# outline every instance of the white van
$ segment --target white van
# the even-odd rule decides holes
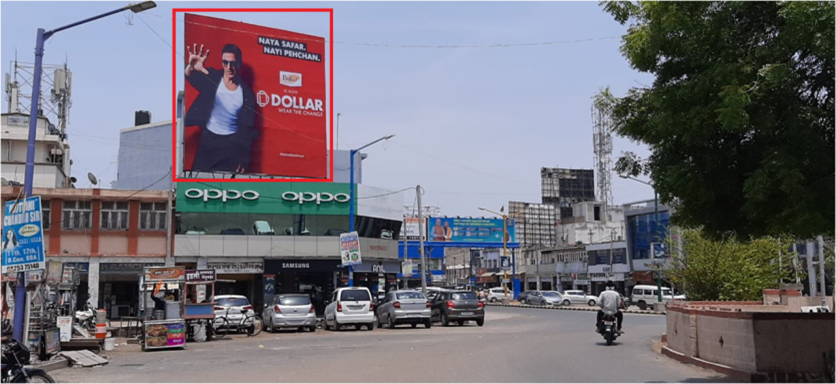
[[[630,300],[631,305],[636,305],[643,310],[649,308],[647,307],[653,308],[654,304],[658,303],[658,288],[654,285],[635,285],[633,288]],[[662,302],[666,303],[672,300],[685,300],[687,296],[681,295],[673,296],[672,288],[662,287]]]

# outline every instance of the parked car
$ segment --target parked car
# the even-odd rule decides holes
[[[557,306],[562,305],[563,301],[563,296],[559,293],[555,291],[534,291],[527,297],[526,303],[532,305],[544,305]]]
[[[285,328],[296,328],[301,331],[303,328],[315,333],[316,327],[316,316],[315,309],[308,295],[304,294],[279,294],[274,295],[270,303],[265,305],[262,317],[266,327],[275,333],[278,329]]]
[[[259,220],[254,222],[252,230],[254,235],[276,235],[274,230],[267,221]]]
[[[563,305],[578,304],[586,303],[590,306],[594,306],[597,305],[598,297],[593,295],[587,295],[585,291],[579,290],[566,290],[563,294]]]
[[[649,307],[653,307],[655,303],[658,303],[658,288],[654,285],[637,285],[633,287],[631,296],[629,300],[631,305],[636,305],[643,310]],[[662,301],[666,303],[672,300],[686,300],[686,295],[674,295],[674,293],[669,287],[662,287]]]
[[[382,327],[385,322],[391,330],[398,324],[411,324],[414,329],[419,324],[424,324],[426,328],[431,328],[432,323],[430,317],[431,311],[429,302],[422,292],[412,290],[402,290],[388,293],[377,309],[378,327]]]
[[[447,326],[452,322],[457,322],[460,326],[469,321],[476,321],[478,326],[484,326],[484,303],[478,300],[474,292],[457,290],[455,291],[443,291],[439,293],[431,303],[431,315],[432,321],[440,321],[443,326]]]
[[[241,326],[241,321],[245,313],[250,317],[255,316],[254,308],[246,297],[241,295],[219,295],[214,297],[216,302],[214,307],[214,311],[216,318],[214,325],[216,327],[222,325],[216,320],[220,317],[225,316],[229,321],[230,327],[240,331]]]
[[[493,302],[502,301],[505,297],[505,290],[501,286],[497,288],[490,288],[488,296],[488,301]],[[507,296],[509,299],[513,299],[513,295],[514,295],[513,291],[509,290],[508,289]]]
[[[345,287],[336,289],[324,311],[324,327],[327,331],[332,328],[338,332],[344,325],[354,325],[357,330],[360,330],[362,326],[366,326],[368,330],[374,330],[375,314],[374,305],[371,293],[369,289],[365,287]]]
[[[227,228],[229,229],[225,229],[220,232],[221,235],[246,235],[246,234],[243,229],[237,228]]]
[[[527,303],[527,299],[532,292],[535,292],[533,291],[523,291],[525,292],[520,292],[518,296],[518,301],[522,303]]]

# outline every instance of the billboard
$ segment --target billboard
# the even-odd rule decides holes
[[[22,272],[39,269],[46,269],[45,254],[43,243],[42,214],[40,195],[20,200],[6,201],[3,218],[3,227],[2,248],[3,252],[2,273]]]
[[[277,29],[185,13],[185,114],[183,136],[184,158],[183,170],[316,178],[328,178],[328,170],[325,39]]]
[[[503,219],[467,218],[430,218],[429,220],[429,229],[428,236],[430,241],[451,242],[492,243],[503,243]],[[508,237],[506,241],[509,243],[516,243],[515,228],[513,219],[508,219],[507,224]]]
[[[417,217],[404,217],[403,225],[401,229],[401,234],[399,239],[412,240],[419,240],[420,234],[419,221]],[[426,217],[422,220],[424,225],[426,225]],[[426,233],[424,239],[426,241]]]

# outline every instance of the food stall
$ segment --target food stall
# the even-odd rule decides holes
[[[142,350],[170,348],[186,348],[186,340],[183,298],[183,294],[185,286],[185,267],[146,267],[142,276],[140,276],[142,308],[146,309],[142,318],[143,324]],[[165,299],[165,310],[147,310],[151,308],[155,308],[152,297],[161,291],[168,294]],[[149,307],[149,298],[152,302]]]
[[[214,286],[216,279],[216,271],[213,269],[205,269],[203,270],[187,270],[185,278],[186,290],[185,311],[184,318],[186,322],[187,330],[187,341],[194,341],[211,340],[214,332],[212,327],[215,318],[214,309]]]

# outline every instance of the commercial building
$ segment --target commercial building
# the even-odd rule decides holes
[[[577,203],[595,200],[595,184],[594,171],[585,169],[575,169],[549,168],[543,167],[541,170],[541,181],[542,203],[554,206],[558,211],[560,219],[568,218],[573,216],[572,206]]]
[[[37,124],[35,142],[33,188],[70,188],[73,184],[71,172],[70,146],[67,135],[56,127],[45,116],[39,116]],[[0,131],[2,131],[2,157],[0,173],[5,181],[2,185],[23,185],[25,177],[25,168],[28,149],[29,124],[30,120],[29,114],[17,113],[7,113],[0,115]]]
[[[668,255],[663,246],[656,246],[655,256],[651,250],[651,244],[658,244],[663,245],[668,233],[671,212],[668,207],[662,204],[658,204],[658,223],[653,200],[644,200],[624,205],[627,253],[631,263],[632,273],[632,281],[636,284],[651,284],[656,282],[656,274],[653,267],[654,260],[665,262]]]
[[[509,216],[515,220],[517,239],[524,250],[529,249],[539,249],[557,246],[556,229],[558,221],[558,211],[553,205],[514,201],[509,201]]]
[[[172,150],[172,120],[151,123],[147,122],[151,115],[145,116],[138,111],[135,120],[135,125],[120,130],[120,142],[117,169],[117,178],[111,186],[115,189],[141,189],[164,190],[169,187],[171,178],[169,174],[171,168]],[[350,183],[350,151],[338,150],[334,152],[334,183]],[[357,155],[355,163],[355,183],[362,183],[362,164],[368,155],[362,153]],[[237,178],[251,178],[247,175],[237,175]],[[217,177],[210,175],[200,175],[209,178]]]
[[[348,283],[348,269],[340,265],[339,234],[349,231],[349,184],[336,183],[234,182],[221,183],[181,182],[177,187],[175,253],[176,264],[193,268],[214,268],[224,282],[216,286],[216,294],[243,294],[258,306],[275,293],[310,293],[316,299],[329,295],[335,288]],[[355,228],[359,233],[363,263],[355,268],[354,280],[356,286],[379,287],[382,291],[396,282],[400,267],[397,242],[401,227],[403,194],[360,184],[356,190],[356,209]],[[321,300],[316,309],[322,312]]]
[[[58,261],[75,266],[82,273],[77,302],[79,310],[88,300],[92,305],[105,310],[111,318],[137,315],[138,289],[139,277],[144,266],[161,266],[166,264],[166,245],[167,241],[166,220],[170,219],[166,213],[167,195],[160,191],[53,188],[33,188],[33,195],[41,196],[43,215],[44,244],[47,261]],[[15,199],[21,192],[22,187],[2,186],[2,203]]]
[[[577,203],[573,208],[573,213],[572,217],[562,219],[556,229],[559,245],[594,244],[612,241],[622,241],[626,238],[624,216],[624,209],[620,207],[607,207],[601,202],[589,202]]]
[[[631,268],[630,261],[627,256],[627,244],[623,241],[615,241],[611,242],[587,245],[586,249],[588,264],[588,276],[591,284],[590,288],[590,292],[596,296],[606,289],[605,283],[609,280],[614,281],[616,290],[625,295],[629,292],[631,287],[636,284],[632,284]]]

